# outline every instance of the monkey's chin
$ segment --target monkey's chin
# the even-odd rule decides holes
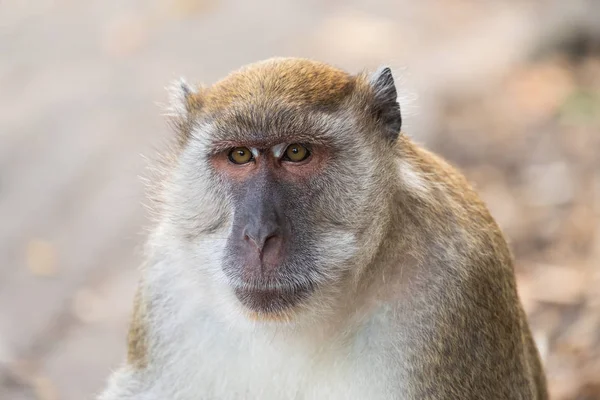
[[[312,291],[312,287],[302,287],[298,288],[272,289],[258,289],[236,288],[234,291],[237,298],[248,311],[251,318],[263,320],[289,320],[291,317],[295,308],[303,302],[308,299]]]

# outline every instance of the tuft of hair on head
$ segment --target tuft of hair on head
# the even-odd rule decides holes
[[[369,77],[369,84],[373,93],[372,112],[375,118],[382,126],[388,137],[391,141],[395,141],[399,136],[402,124],[402,120],[400,106],[397,100],[397,92],[392,72],[388,66],[382,66]]]

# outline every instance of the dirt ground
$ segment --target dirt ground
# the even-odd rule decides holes
[[[243,64],[273,56],[305,56],[327,61],[354,72],[384,64],[393,66],[399,81],[405,133],[451,160],[473,181],[507,235],[516,256],[520,292],[546,366],[553,399],[600,400],[600,2],[594,0],[510,0],[501,2],[470,0],[293,1],[289,0],[160,0],[142,1],[6,0],[0,3],[0,400],[91,400],[124,355],[124,340],[144,232],[143,186],[137,175],[144,174],[145,158],[170,132],[161,115],[160,103],[166,102],[165,86],[180,75],[207,85]]]

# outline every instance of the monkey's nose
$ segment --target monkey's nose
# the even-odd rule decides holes
[[[279,235],[279,231],[278,227],[273,224],[268,224],[266,225],[261,225],[256,228],[249,226],[244,230],[244,240],[254,245],[257,249],[261,255],[267,247],[271,247],[272,242],[277,241]]]

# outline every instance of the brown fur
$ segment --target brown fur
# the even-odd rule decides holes
[[[190,89],[183,100],[187,113],[171,119],[180,134],[178,138],[179,148],[187,142],[195,121],[200,115],[220,115],[241,104],[247,109],[239,111],[249,116],[256,107],[269,107],[275,105],[284,105],[297,108],[326,110],[336,108],[352,91],[358,79],[344,71],[313,60],[299,59],[276,58],[253,64],[232,73],[209,88],[199,87],[194,91]]]
[[[435,297],[427,299],[440,307],[431,314],[436,320],[437,329],[428,332],[429,338],[434,344],[417,354],[414,364],[416,369],[423,367],[423,371],[431,371],[432,363],[440,371],[435,376],[423,375],[421,384],[427,387],[421,398],[444,399],[451,393],[451,398],[527,398],[543,400],[548,398],[545,377],[525,316],[518,299],[511,255],[502,233],[484,204],[462,174],[436,155],[415,145],[403,135],[398,142],[399,157],[409,163],[427,182],[432,191],[427,196],[420,193],[405,193],[398,223],[408,223],[415,228],[403,230],[413,237],[403,236],[396,239],[409,244],[408,252],[419,251],[427,237],[437,239],[440,247],[431,246],[431,253],[420,255],[434,262],[437,257],[450,258],[441,263],[442,269],[430,272],[439,276],[428,281],[428,286],[419,289]],[[498,392],[498,382],[515,382],[514,391]],[[464,373],[477,364],[480,373],[473,379]],[[516,397],[525,393],[528,387],[532,396]],[[497,360],[493,354],[498,351],[504,356]],[[527,379],[528,374],[533,378],[534,387]],[[443,238],[457,238],[455,242]]]
[[[247,103],[267,99],[273,102],[280,101],[301,107],[314,108],[329,107],[339,103],[352,89],[354,77],[343,71],[315,61],[303,59],[271,59],[251,66],[231,74],[201,94],[202,109],[209,113],[225,109],[236,103]]]
[[[147,337],[148,339],[146,316],[146,302],[142,297],[142,289],[138,288],[135,296],[133,313],[128,334],[128,340],[127,363],[137,369],[142,369],[147,366],[148,358]]]

